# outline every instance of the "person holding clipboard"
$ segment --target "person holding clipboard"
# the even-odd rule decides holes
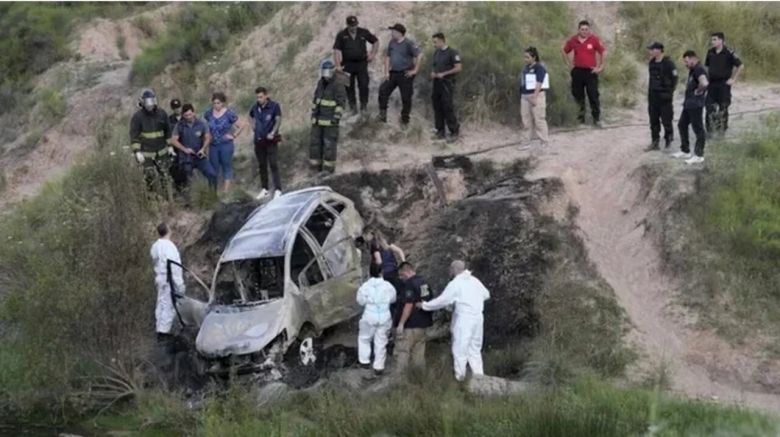
[[[542,146],[547,146],[549,140],[548,135],[548,127],[546,119],[546,101],[545,90],[549,89],[549,76],[545,67],[541,64],[538,52],[535,47],[528,47],[524,53],[526,65],[523,70],[520,78],[521,106],[521,115],[524,129],[530,131],[530,140],[538,139]]]

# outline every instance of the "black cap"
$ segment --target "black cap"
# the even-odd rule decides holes
[[[176,109],[181,107],[182,105],[181,101],[178,99],[173,99],[170,101],[170,105],[171,109]]]
[[[405,26],[399,23],[394,24],[394,25],[389,27],[388,29],[397,31],[404,35],[405,35],[406,31],[406,30]]]
[[[664,50],[664,46],[662,43],[658,42],[654,42],[648,46],[647,45],[647,49],[652,50],[656,49],[659,50],[663,51]]]
[[[346,24],[349,26],[357,26],[358,24],[358,20],[356,16],[348,16],[346,19]]]

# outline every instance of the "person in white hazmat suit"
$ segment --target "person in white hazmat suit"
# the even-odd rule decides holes
[[[430,301],[418,303],[418,307],[426,311],[433,311],[441,309],[453,304],[455,305],[451,328],[455,380],[462,381],[466,378],[467,364],[471,369],[474,375],[484,375],[481,352],[483,340],[483,314],[484,302],[490,298],[489,292],[483,284],[467,270],[463,261],[457,260],[451,264],[450,273],[453,278],[449,283],[441,295]]]
[[[157,297],[155,313],[156,323],[156,330],[158,337],[170,335],[176,314],[167,275],[167,263],[169,259],[181,264],[179,251],[171,239],[171,233],[166,223],[161,223],[157,228],[159,239],[152,245],[150,253],[154,265],[155,283],[157,291]],[[172,277],[177,292],[183,294],[185,289],[181,267],[172,264]]]
[[[388,343],[388,335],[392,327],[392,318],[390,310],[390,304],[396,301],[396,290],[392,284],[382,278],[382,267],[372,263],[370,267],[370,278],[360,287],[357,293],[357,303],[365,308],[359,323],[358,346],[358,357],[361,365],[367,367],[370,363],[372,341],[374,354],[373,368],[376,375],[381,375],[384,370],[386,357],[386,347]]]

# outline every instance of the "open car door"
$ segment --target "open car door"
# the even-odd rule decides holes
[[[208,308],[208,297],[209,287],[198,277],[180,263],[172,260],[167,260],[167,280],[170,287],[172,300],[179,321],[184,327],[191,326],[199,328],[205,318]],[[177,269],[181,270],[183,284],[178,285],[174,278],[176,277]]]

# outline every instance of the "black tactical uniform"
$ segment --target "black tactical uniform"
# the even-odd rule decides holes
[[[742,66],[742,61],[733,50],[723,46],[720,54],[712,47],[708,52],[705,61],[705,66],[708,67],[709,82],[706,104],[706,126],[707,132],[718,131],[725,132],[728,126],[728,111],[731,101],[731,86],[726,83],[731,77],[734,68]]]
[[[442,78],[434,78],[433,83],[432,101],[435,118],[435,127],[437,131],[437,136],[443,138],[445,135],[445,122],[450,131],[453,136],[459,135],[459,124],[455,112],[454,104],[455,82],[456,75],[451,74]],[[440,73],[451,70],[456,66],[454,65],[462,63],[458,51],[449,47],[434,51],[433,59],[433,73]]]
[[[673,140],[673,96],[678,80],[678,75],[675,64],[667,55],[659,62],[652,58],[649,63],[648,108],[650,120],[651,135],[652,143],[651,148],[657,149],[659,144],[661,125],[663,125],[664,131],[665,146],[668,148]]]

